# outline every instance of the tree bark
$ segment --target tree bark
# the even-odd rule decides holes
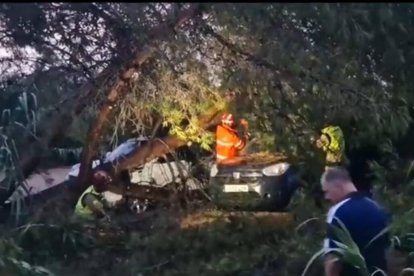
[[[134,74],[139,72],[140,66],[151,56],[155,49],[158,42],[168,39],[174,32],[174,28],[179,27],[194,16],[200,5],[198,4],[192,4],[190,8],[183,11],[175,18],[164,24],[161,24],[152,30],[149,35],[150,40],[148,44],[135,54],[134,60],[122,70],[112,86],[109,88],[109,92],[106,100],[101,107],[97,120],[89,132],[87,143],[83,151],[79,173],[78,184],[73,195],[77,195],[86,188],[91,172],[91,164],[94,153],[100,137],[101,136],[105,125],[113,110],[113,106],[127,91],[127,86]],[[180,143],[173,140],[169,141],[174,144]]]
[[[115,166],[115,172],[117,173],[123,170],[131,169],[143,165],[147,162],[152,160],[165,154],[172,152],[179,147],[185,145],[188,141],[181,140],[175,136],[171,135],[164,138],[159,138],[153,139],[148,143],[144,146],[140,148],[128,158],[121,161]],[[202,128],[209,131],[213,130],[220,121],[221,115],[223,114],[223,110],[214,109],[209,112],[200,118],[200,123]]]

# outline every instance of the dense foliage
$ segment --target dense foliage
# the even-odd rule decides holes
[[[200,127],[199,116],[212,107],[225,107],[236,115],[248,118],[255,143],[252,149],[284,152],[302,167],[310,186],[315,186],[321,171],[322,158],[314,146],[313,139],[325,124],[339,124],[345,132],[348,154],[357,164],[370,165],[376,193],[395,214],[394,235],[400,235],[412,231],[410,218],[412,188],[413,124],[414,83],[412,79],[414,54],[412,47],[414,27],[412,4],[364,4],[295,4],[273,3],[243,4],[225,3],[201,4],[198,13],[182,26],[176,27],[168,38],[155,44],[153,28],[162,23],[169,22],[190,4],[122,3],[3,3],[0,7],[0,172],[1,192],[23,181],[19,166],[26,155],[46,149],[37,167],[79,161],[79,148],[87,144],[88,131],[94,123],[109,86],[116,82],[119,70],[125,67],[140,49],[151,46],[156,49],[128,83],[128,92],[118,100],[100,142],[102,152],[131,137],[140,135],[153,136],[160,125],[168,128],[171,134],[198,144],[206,150],[212,145],[212,135]],[[75,258],[99,258],[109,254],[117,263],[108,273],[144,274],[177,273],[199,274],[203,272],[266,275],[277,269],[279,275],[298,275],[297,260],[302,270],[312,253],[319,245],[311,230],[300,240],[287,234],[292,228],[281,229],[279,234],[260,233],[247,227],[242,232],[224,224],[189,233],[173,232],[133,233],[132,242],[96,247],[95,241],[85,241],[83,236],[70,239],[82,244],[74,249],[79,255],[72,260],[62,252],[57,258],[53,246],[43,242],[49,230],[30,228],[32,243],[42,242],[41,249],[30,248],[31,244],[10,234],[0,244],[0,252],[7,255],[9,259],[0,259],[0,266],[11,269],[35,269],[22,261],[49,266],[51,255],[56,257],[49,269],[59,274],[79,271],[75,266],[62,273],[60,265],[68,261],[73,266]],[[72,119],[59,141],[45,141],[53,118],[68,111]],[[303,194],[292,208],[293,212],[312,204],[309,194]],[[298,223],[313,215],[323,217],[320,209],[298,216]],[[229,92],[236,93],[235,103],[226,107],[224,99]],[[66,248],[68,237],[59,225],[59,234]],[[162,255],[175,250],[174,256],[164,260]],[[210,241],[211,248],[200,245],[204,239]],[[250,264],[247,253],[254,255]],[[93,263],[90,270],[95,269],[99,263]],[[234,238],[225,240],[234,233]]]

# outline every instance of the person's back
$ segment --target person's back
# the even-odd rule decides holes
[[[326,240],[324,245],[326,257],[325,267],[328,276],[335,275],[360,275],[358,270],[341,258],[341,254],[338,255],[342,262],[330,264],[338,254],[337,249],[341,247],[337,243],[345,242],[339,239],[334,230],[335,227],[342,228],[342,223],[358,247],[361,254],[364,258],[368,269],[370,273],[375,272],[378,268],[386,271],[387,267],[385,256],[389,243],[389,235],[386,230],[389,222],[387,212],[377,203],[362,192],[358,192],[350,179],[349,175],[345,169],[338,167],[333,167],[325,171],[321,182],[326,198],[335,204],[330,209],[327,216],[327,222],[329,226]],[[334,271],[340,271],[339,274]]]
[[[237,156],[237,148],[233,145],[236,143],[234,143],[238,138],[237,134],[234,131],[227,127],[219,125],[218,127],[217,125],[216,135],[217,139],[216,144],[217,160],[232,158]]]
[[[333,225],[340,227],[340,225],[336,219],[338,219],[344,224],[360,251],[366,262],[368,268],[371,273],[378,269],[386,270],[385,250],[388,246],[389,239],[388,234],[377,236],[387,228],[387,213],[374,201],[367,197],[362,193],[356,192],[349,195],[349,197],[332,207],[327,218],[331,220]],[[356,270],[346,264],[342,275],[358,275]],[[332,238],[327,247],[334,247]],[[327,237],[332,237],[335,235],[330,231]]]
[[[246,133],[243,138],[240,138],[237,132],[234,127],[235,127],[234,119],[232,114],[227,114],[227,113],[222,116],[222,124],[217,126],[216,133],[216,159],[218,164],[226,160],[231,159],[238,156],[239,151],[241,151],[246,145],[248,135]]]

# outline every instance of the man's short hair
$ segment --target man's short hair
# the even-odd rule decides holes
[[[352,181],[349,173],[345,168],[338,166],[334,167],[328,167],[323,174],[321,178],[321,183],[343,183],[350,182]]]

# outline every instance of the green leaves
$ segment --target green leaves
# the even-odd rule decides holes
[[[346,227],[340,220],[336,218],[340,226],[332,226],[336,237],[339,239],[333,242],[338,246],[340,250],[341,256],[345,262],[353,266],[358,269],[363,276],[368,276],[369,274],[364,258],[361,254],[360,250],[356,244],[353,240],[351,235]]]
[[[44,275],[50,276],[55,275],[45,267],[33,265],[21,259],[21,255],[23,255],[23,249],[16,244],[12,239],[4,239],[4,238],[0,240],[0,273],[9,274],[9,273],[21,275],[30,275],[39,276]]]
[[[356,244],[353,240],[351,235],[346,227],[338,218],[333,218],[338,221],[339,226],[329,225],[332,227],[334,234],[336,238],[334,242],[337,247],[338,248],[332,249],[328,252],[338,256],[338,259],[342,262],[346,263],[356,268],[359,272],[361,276],[370,276],[366,264],[364,257],[361,254],[360,250]],[[312,264],[321,256],[327,253],[324,249],[322,249],[315,253],[308,262],[303,272],[302,271],[302,276],[306,276],[306,274]]]

